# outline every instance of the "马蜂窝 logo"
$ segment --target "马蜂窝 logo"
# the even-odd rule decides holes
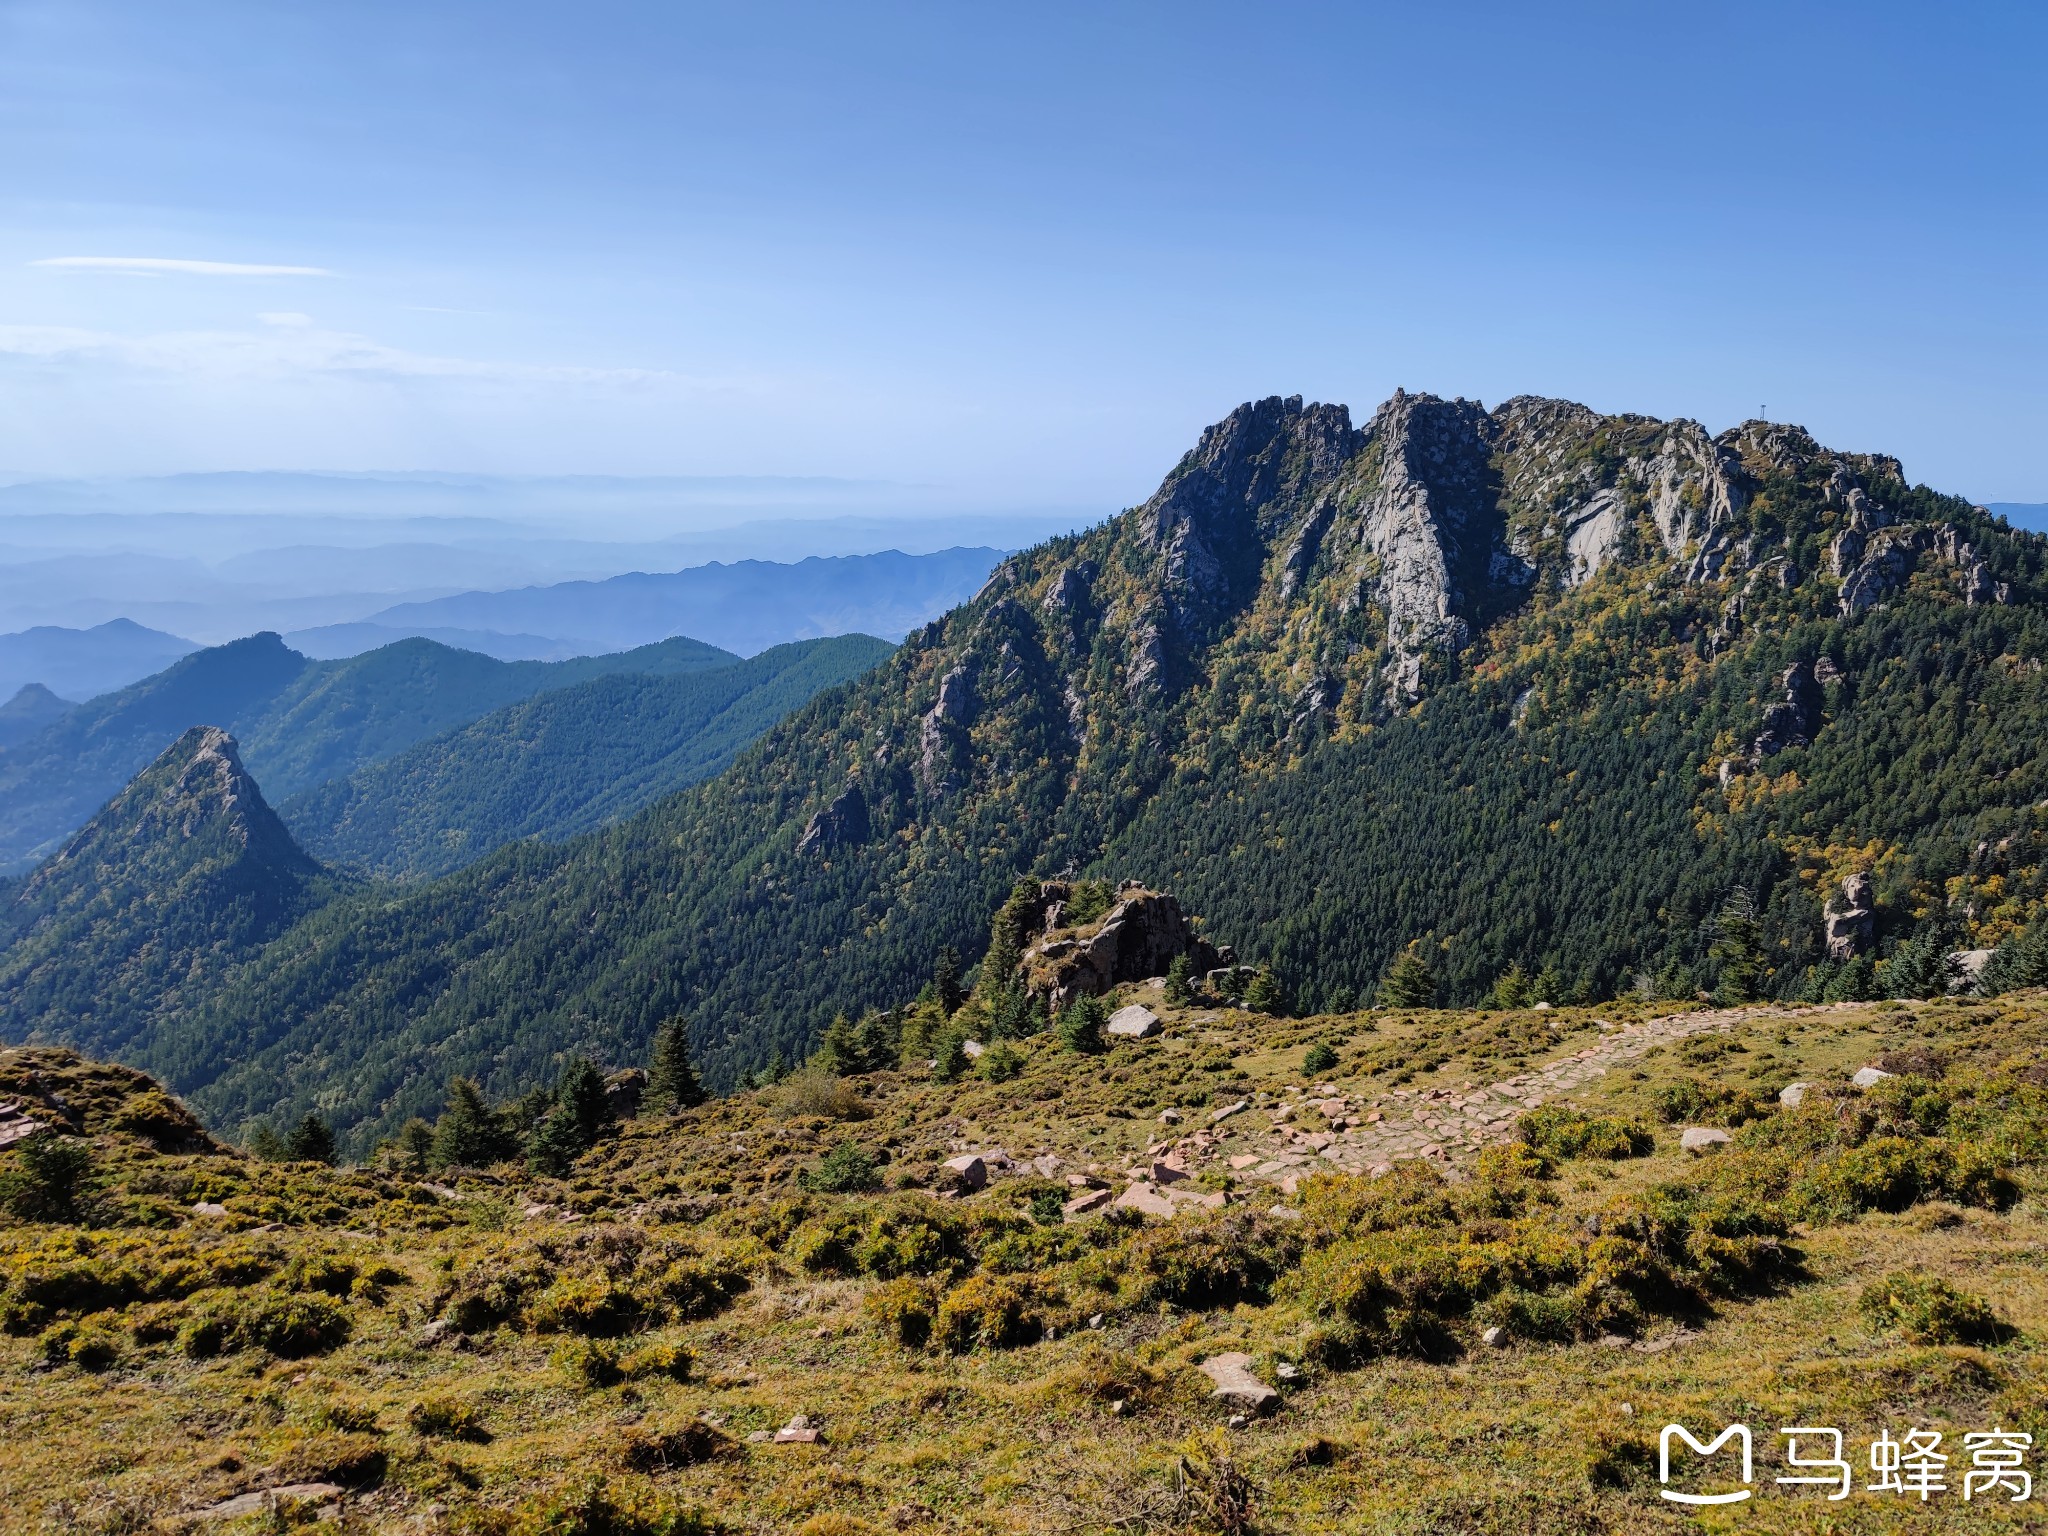
[[[1734,1504],[1752,1497],[1754,1477],[1752,1432],[1747,1424],[1731,1424],[1704,1442],[1679,1423],[1665,1424],[1659,1439],[1659,1494],[1664,1500],[1692,1506]],[[1941,1450],[1945,1434],[1927,1427],[1907,1428],[1897,1441],[1884,1429],[1868,1445],[1869,1478],[1863,1492],[1917,1497],[1923,1504],[1933,1496],[1953,1491],[1948,1479],[1951,1455]],[[2033,1441],[2027,1433],[1997,1429],[1963,1434],[1962,1443],[1969,1456],[1960,1491],[1964,1501],[2002,1497],[2018,1503],[2032,1498],[2032,1478],[2025,1465]],[[1784,1461],[1792,1473],[1772,1479],[1776,1485],[1825,1487],[1828,1502],[1847,1500],[1854,1488],[1855,1469],[1845,1456],[1843,1431],[1833,1427],[1793,1426],[1776,1431],[1785,1440]],[[1723,1491],[1696,1493],[1672,1489],[1671,1449],[1675,1438],[1701,1458],[1710,1458],[1734,1442],[1740,1454],[1740,1479],[1723,1479]]]

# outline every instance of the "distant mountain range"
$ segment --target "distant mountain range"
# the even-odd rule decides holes
[[[789,565],[755,560],[704,565],[670,573],[631,573],[596,582],[573,582],[501,592],[478,592],[394,606],[371,616],[370,623],[393,628],[434,628],[549,636],[594,650],[622,649],[683,632],[745,655],[795,639],[864,632],[894,640],[973,595],[1003,555],[993,548],[952,548],[920,557],[889,550],[877,554],[805,559]]]
[[[444,874],[521,837],[560,839],[633,813],[666,793],[716,773],[765,730],[825,688],[851,680],[882,662],[893,648],[878,639],[857,635],[780,645],[738,664],[677,675],[610,675],[542,692],[283,802],[279,812],[302,847],[352,873],[404,880]]]
[[[43,625],[0,637],[0,697],[10,697],[25,685],[38,684],[63,699],[79,703],[145,678],[199,648],[193,642],[139,625],[127,619],[115,619],[86,630]]]
[[[612,673],[676,673],[732,665],[739,657],[682,637],[621,654],[552,663],[509,663],[413,638],[344,661],[311,661],[269,633],[194,653],[155,676],[66,712],[34,734],[0,751],[0,872],[23,869],[46,857],[131,778],[194,724],[221,725],[237,737],[251,772],[280,800],[369,764],[535,692]]]

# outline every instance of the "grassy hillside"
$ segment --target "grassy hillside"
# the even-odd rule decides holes
[[[272,798],[280,800],[536,692],[620,671],[669,675],[732,664],[732,654],[680,637],[624,654],[556,663],[508,663],[423,640],[404,641],[338,662],[309,662],[270,633],[193,653],[154,676],[76,708],[0,753],[0,869],[24,870],[44,857],[182,733],[194,725],[219,725],[242,741],[250,768]]]
[[[558,1180],[503,1166],[416,1172],[396,1148],[359,1171],[162,1151],[157,1116],[92,1097],[90,1166],[64,1219],[0,1221],[0,1523],[17,1530],[137,1530],[285,1486],[350,1530],[518,1533],[1050,1531],[1647,1533],[1681,1530],[2035,1530],[2035,1504],[1960,1497],[1964,1434],[1999,1427],[2048,1438],[2043,1160],[2048,1146],[2048,999],[1736,1009],[1390,1010],[1288,1022],[1228,1010],[1164,1008],[1164,1035],[1080,1057],[1041,1035],[1001,1071],[942,1084],[923,1072],[798,1078],[678,1114],[646,1113],[613,1126]],[[1682,1513],[1657,1498],[1656,1434],[1674,1420],[1704,1434],[1744,1421],[1757,1431],[1756,1495],[1735,1515]],[[1863,1489],[1867,1443],[1912,1427],[1943,1434],[1949,1487],[1928,1503]],[[1859,1475],[1847,1501],[1780,1485],[1786,1423],[1841,1427]],[[1120,1193],[1157,1166],[1179,1214],[1060,1213],[1081,1179]],[[72,1090],[75,1058],[0,1054],[0,1094]],[[1218,1397],[1202,1363],[1234,1351],[1275,1395],[1260,1411]],[[976,1151],[1000,1170],[986,1189],[963,1191],[943,1161]],[[0,1153],[0,1180],[17,1209],[49,1192],[23,1183],[20,1147]],[[1722,1151],[1681,1152],[1686,1127],[1727,1129]],[[288,1528],[256,1500],[241,1530]],[[1858,1090],[1849,1075],[1875,1062],[1895,1075]],[[774,1443],[803,1414],[817,1440]]]
[[[561,839],[631,814],[668,792],[716,773],[764,730],[821,691],[871,669],[890,653],[887,644],[864,635],[783,645],[731,666],[672,676],[613,675],[546,691],[286,801],[280,812],[297,839],[315,855],[353,871],[385,879],[416,879],[446,873],[519,838]]]

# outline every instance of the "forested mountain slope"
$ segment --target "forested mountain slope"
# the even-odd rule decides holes
[[[1984,941],[2024,918],[2041,880],[2033,809],[2044,756],[2042,544],[1960,501],[1907,485],[1896,460],[1824,450],[1798,429],[1753,422],[1725,433],[1524,397],[1498,407],[1397,394],[1361,429],[1343,407],[1269,398],[1210,428],[1143,507],[1007,560],[973,601],[912,635],[883,668],[814,700],[713,780],[566,846],[517,845],[416,893],[336,902],[279,939],[206,1006],[186,1011],[157,1061],[221,1123],[320,1103],[367,1130],[431,1105],[449,1071],[479,1072],[500,1090],[540,1079],[564,1048],[633,1060],[660,1018],[685,1009],[713,1081],[807,1044],[833,1013],[907,997],[943,944],[978,951],[990,912],[1019,872],[1091,867],[1174,885],[1248,958],[1277,962],[1285,987],[1306,1003],[1368,992],[1392,953],[1416,940],[1452,999],[1468,1000],[1513,962],[1588,992],[1712,968],[1713,916],[1740,891],[1761,910],[1767,991],[1805,985],[1828,886],[1857,869],[1875,876],[1878,943],[1929,920]]]
[[[346,660],[315,663],[291,650],[274,634],[261,634],[189,655],[153,677],[79,706],[0,753],[0,870],[24,869],[47,854],[185,731],[198,723],[223,726],[242,740],[251,770],[277,800],[370,763],[534,692],[616,672],[680,673],[737,662],[730,653],[681,637],[631,652],[555,663],[508,663],[423,640],[406,640]]]
[[[675,676],[613,675],[534,695],[351,775],[305,791],[280,807],[282,817],[300,843],[321,858],[357,873],[390,879],[416,879],[446,873],[517,839],[538,837],[558,840],[633,813],[664,794],[720,771],[754,738],[821,690],[857,676],[883,661],[892,647],[883,641],[857,635],[780,646],[732,666]]]
[[[108,1054],[149,1057],[154,1027],[188,996],[332,894],[333,882],[292,840],[239,762],[235,741],[217,728],[198,726],[186,732],[28,880],[0,895],[0,1035],[13,1042],[50,1033]]]

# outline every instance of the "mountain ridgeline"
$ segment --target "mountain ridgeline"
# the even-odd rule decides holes
[[[2041,898],[2048,745],[2042,543],[1960,500],[1908,484],[1894,459],[1825,450],[1799,429],[1754,421],[1726,432],[1523,397],[1497,407],[1399,393],[1360,427],[1343,407],[1267,398],[1210,427],[1149,501],[1091,530],[1011,556],[972,600],[912,634],[883,666],[811,700],[712,779],[566,844],[517,843],[427,886],[342,897],[295,924],[157,1031],[145,1060],[225,1127],[320,1105],[363,1141],[436,1104],[448,1075],[469,1072],[503,1095],[551,1075],[567,1052],[636,1061],[659,1021],[682,1012],[713,1083],[806,1049],[833,1015],[907,999],[948,944],[973,955],[1016,877],[1075,869],[1170,887],[1245,959],[1269,963],[1297,1009],[1366,999],[1394,956],[1413,944],[1445,1001],[1475,1001],[1512,965],[1587,997],[1649,983],[1685,993],[1717,979],[1732,906],[1751,930],[1756,987],[1789,994],[1827,974],[1823,905],[1850,873],[1874,876],[1869,941],[1881,950],[1934,926],[1946,942],[1991,944],[2029,921]]]

